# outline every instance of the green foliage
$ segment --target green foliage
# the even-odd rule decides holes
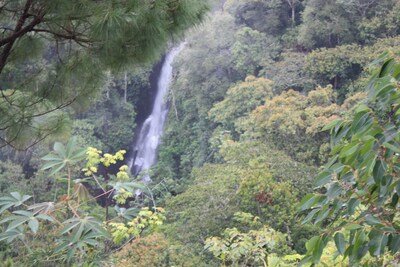
[[[326,153],[325,148],[328,141],[328,135],[319,132],[325,124],[335,120],[340,116],[340,107],[334,102],[335,96],[331,86],[324,88],[318,88],[312,91],[306,96],[296,91],[290,90],[275,97],[253,111],[248,120],[242,127],[246,129],[254,129],[253,131],[260,134],[265,140],[279,149],[284,151],[296,160],[313,164],[317,164],[324,161]]]
[[[113,239],[114,243],[119,244],[128,239],[132,238],[138,238],[144,229],[150,227],[154,227],[162,224],[165,219],[164,213],[164,209],[160,208],[154,208],[154,212],[145,207],[140,210],[135,218],[126,224],[120,223],[110,223],[111,228],[111,232]]]
[[[272,63],[264,67],[261,71],[267,78],[273,81],[273,91],[275,95],[279,94],[286,90],[293,89],[297,91],[309,91],[315,88],[316,83],[311,76],[306,73],[305,64],[306,58],[308,55],[302,53],[298,53],[290,51],[285,51],[281,53],[279,60]]]
[[[42,158],[43,160],[48,162],[42,167],[43,170],[52,169],[54,170],[49,174],[52,175],[58,172],[65,167],[73,165],[85,158],[86,150],[84,149],[80,149],[76,151],[77,147],[76,146],[76,138],[72,138],[65,147],[61,142],[55,142],[53,148],[53,154],[50,154]]]
[[[111,256],[115,261],[116,264],[128,267],[145,267],[152,266],[163,267],[176,266],[199,267],[205,267],[209,265],[203,261],[199,255],[196,255],[191,252],[189,248],[185,248],[179,243],[170,241],[162,233],[155,233],[150,235],[136,239],[129,243]]]
[[[280,46],[278,41],[274,38],[256,30],[252,30],[251,28],[245,27],[236,32],[236,41],[233,45],[231,49],[235,67],[241,74],[248,75],[257,75],[260,69],[264,66],[271,64],[274,58],[276,58],[280,51]]]
[[[68,181],[67,194],[61,196],[58,202],[55,197],[53,202],[36,202],[29,196],[13,192],[8,196],[0,198],[0,206],[3,219],[0,224],[5,225],[0,236],[0,241],[6,240],[12,247],[19,250],[19,254],[13,257],[24,264],[48,262],[52,264],[70,264],[74,262],[80,266],[90,262],[94,264],[108,256],[113,249],[118,249],[118,240],[114,243],[110,240],[112,236],[118,235],[115,225],[124,225],[127,219],[128,231],[135,238],[139,237],[143,230],[161,224],[164,218],[159,207],[154,213],[145,208],[138,212],[136,208],[127,209],[115,206],[116,213],[108,210],[108,205],[114,202],[124,205],[128,203],[128,198],[133,198],[135,189],[141,189],[143,194],[150,191],[139,183],[129,180],[128,169],[127,165],[122,165],[116,173],[108,173],[108,183],[104,183],[103,177],[98,176],[98,168],[101,163],[106,169],[123,160],[124,151],[119,151],[113,155],[91,148],[82,150],[78,148],[76,138],[73,138],[65,145],[56,141],[53,152],[43,158],[46,162],[42,169],[51,170],[52,176],[58,173],[67,177],[61,181]],[[105,207],[101,208],[92,202],[97,199],[105,201]],[[74,170],[81,168],[83,162],[86,158],[84,175]],[[34,204],[28,205],[24,203],[32,199]],[[103,254],[99,253],[99,249],[103,250]],[[98,195],[92,197],[93,192]],[[75,183],[72,189],[71,183]]]
[[[284,235],[267,227],[265,227],[258,230],[252,230],[247,233],[242,233],[235,228],[227,228],[224,232],[222,238],[216,237],[208,238],[205,243],[205,249],[209,250],[217,258],[222,262],[222,266],[268,266],[268,254],[272,254],[278,250],[282,251],[286,241]]]
[[[1,146],[10,145],[22,148],[29,146],[60,130],[65,123],[67,115],[59,110],[70,106],[78,110],[101,89],[105,78],[104,71],[112,69],[119,70],[123,67],[135,65],[157,59],[169,41],[181,36],[184,30],[199,23],[208,9],[207,2],[191,1],[158,0],[151,4],[146,2],[133,0],[127,1],[60,1],[55,1],[16,1],[4,3],[0,9],[1,18],[0,23],[3,30],[0,34],[0,81],[2,85],[0,101],[0,108],[2,115]]]
[[[210,110],[209,113],[210,118],[214,121],[222,124],[225,129],[232,131],[232,135],[238,126],[251,111],[263,103],[266,98],[272,98],[272,88],[273,84],[272,81],[262,78],[257,78],[253,76],[248,76],[244,82],[239,83],[235,86],[231,87],[227,92],[224,100],[215,104]]]
[[[12,192],[17,191],[21,192],[25,194],[30,194],[31,192],[29,184],[28,185],[29,180],[26,179],[21,165],[16,164],[9,160],[4,161],[0,161],[0,191],[2,195],[8,192]]]
[[[237,1],[241,4],[236,7],[235,18],[237,24],[243,24],[255,30],[269,34],[273,35],[277,35],[283,32],[290,23],[288,15],[289,14],[288,9],[289,9],[287,1],[280,0],[276,1],[255,1],[253,0],[244,2],[243,4],[239,1]]]
[[[326,48],[316,49],[307,55],[304,70],[308,73],[321,84],[332,83],[335,89],[339,88],[350,81],[358,76],[363,67],[367,68],[368,63],[381,54],[388,51],[394,56],[398,55],[399,51],[398,47],[399,41],[398,37],[394,38],[388,38],[380,39],[372,45],[368,46],[360,46],[355,44],[345,45],[341,45],[334,48]],[[367,82],[367,81],[361,86],[355,90],[360,91],[366,86]]]
[[[215,235],[222,231],[229,224],[234,213],[239,211],[238,203],[236,193],[239,186],[241,175],[243,174],[239,168],[235,166],[213,165],[206,165],[193,171],[194,180],[194,184],[183,193],[169,200],[166,207],[168,212],[167,217],[171,223],[169,231],[174,237],[185,244],[196,243],[198,239],[203,239],[207,236]]]
[[[319,0],[311,0],[306,3],[304,11],[302,15],[303,21],[300,27],[299,42],[307,48],[310,49],[318,47],[332,47],[357,41],[360,43],[370,43],[379,38],[391,37],[393,33],[393,29],[396,28],[395,33],[399,27],[393,25],[393,19],[397,11],[398,1],[394,0],[374,1],[367,3],[358,0],[350,1],[337,1],[331,0],[327,1]]]
[[[398,203],[399,195],[398,189],[399,147],[399,101],[398,82],[400,78],[400,65],[392,59],[386,61],[373,77],[368,88],[368,103],[359,105],[351,119],[347,121],[340,121],[327,125],[325,129],[331,129],[332,157],[318,176],[315,183],[316,188],[320,189],[320,193],[305,196],[300,206],[300,210],[312,209],[305,221],[313,221],[316,225],[330,219],[328,229],[321,235],[310,240],[307,245],[307,255],[303,261],[319,262],[322,252],[328,241],[334,239],[339,254],[348,259],[350,265],[362,263],[371,266],[380,266],[388,260],[387,255],[397,255],[399,248],[399,233]],[[368,252],[375,259],[369,261],[364,259]]]
[[[27,200],[31,198],[31,196],[26,195],[20,196],[22,195],[18,192],[11,192],[10,195],[12,196],[8,196],[0,198],[1,202],[0,201],[1,210],[0,208],[0,213],[7,209],[11,207],[17,207],[21,205]]]

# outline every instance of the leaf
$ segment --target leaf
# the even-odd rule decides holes
[[[322,131],[330,130],[336,126],[340,121],[341,120],[337,120],[333,121],[324,126],[321,131],[324,132]]]
[[[90,199],[90,195],[89,192],[85,186],[81,183],[76,183],[74,186],[74,193],[78,198],[79,201],[84,201]]]
[[[400,248],[400,235],[396,234],[391,234],[389,237],[389,247],[390,251],[394,254],[398,252]]]
[[[305,219],[300,223],[304,224],[310,222],[314,216],[314,215],[321,209],[317,208],[309,212]]]
[[[333,183],[329,188],[326,194],[326,196],[327,196],[331,199],[333,199],[340,195],[342,192],[343,191],[344,191],[342,187],[337,183]]]
[[[64,159],[56,155],[52,154],[49,154],[41,158],[42,160],[49,161],[61,161]]]
[[[34,219],[29,220],[28,225],[32,231],[32,232],[36,234],[38,230],[39,226],[39,224],[38,220],[37,220],[33,218]]]
[[[355,210],[358,206],[360,204],[360,200],[359,200],[355,198],[351,198],[348,203],[348,213],[349,215],[353,215],[355,211]]]
[[[22,241],[24,238],[24,234],[22,230],[23,229],[17,228],[16,229],[8,230],[7,231],[0,234],[0,241],[4,241],[5,239],[9,244],[17,238],[21,239]]]
[[[48,214],[53,212],[55,207],[54,202],[41,202],[43,203],[38,203],[30,206],[26,209],[29,210],[33,210],[31,211],[35,214],[39,213],[42,214]]]
[[[66,166],[66,164],[64,161],[61,165],[60,163],[60,166],[54,169],[49,175],[50,176],[51,176],[55,174],[61,170]]]
[[[352,155],[357,151],[359,147],[359,143],[351,143],[349,144],[343,148],[339,155],[339,158],[343,158],[348,157]]]
[[[315,187],[319,187],[324,185],[331,181],[331,173],[328,171],[322,171],[317,177],[315,183]]]
[[[68,142],[66,146],[66,150],[65,148],[66,154],[66,158],[71,158],[76,145],[76,138],[74,135]]]
[[[337,232],[334,237],[335,244],[339,253],[342,255],[344,255],[345,251],[345,244],[344,235],[341,233]]]
[[[314,224],[318,224],[318,223],[323,221],[327,216],[329,214],[330,210],[326,205],[325,207],[321,209],[318,215],[315,220]]]
[[[391,150],[396,153],[400,153],[400,148],[397,147],[387,142],[385,142],[384,144],[383,142],[383,146]]]
[[[10,223],[7,228],[7,231],[18,227],[27,222],[31,219],[30,218],[25,216],[16,216],[16,218],[10,222]]]
[[[0,197],[0,213],[7,209],[11,207],[17,207],[21,205],[26,201],[32,197],[28,195],[21,196],[21,194],[17,192],[11,192],[10,194],[11,196]]]
[[[370,225],[374,225],[382,223],[380,222],[382,221],[378,218],[377,218],[370,214],[367,214],[365,217],[366,222]]]
[[[346,230],[355,230],[363,228],[364,227],[358,224],[352,223],[349,224],[344,227]]]
[[[386,246],[388,237],[381,232],[376,230],[372,230],[368,235],[370,240],[369,243],[369,251],[372,257],[373,256],[380,256],[383,251],[384,251],[384,247]]]
[[[317,196],[312,193],[310,193],[303,197],[303,198],[300,203],[298,207],[299,211],[303,211],[309,209],[317,200]]]
[[[385,173],[386,168],[385,165],[386,165],[383,161],[379,160],[376,160],[375,167],[374,165],[373,172],[373,177],[375,181],[376,184],[380,184],[383,177]]]
[[[64,146],[63,144],[59,142],[55,142],[53,147],[54,151],[58,154],[64,159],[67,157]]]

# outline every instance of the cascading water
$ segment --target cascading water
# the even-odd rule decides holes
[[[168,91],[170,83],[172,79],[172,67],[171,65],[175,57],[183,48],[185,44],[184,43],[174,48],[166,55],[165,60],[162,66],[159,78],[157,84],[157,93],[151,115],[145,120],[141,128],[137,139],[133,146],[133,156],[129,164],[132,173],[136,176],[142,171],[148,170],[156,161],[157,151],[160,141],[168,111],[168,106],[165,100],[165,97]],[[147,175],[141,179],[147,182],[150,181],[150,177]]]

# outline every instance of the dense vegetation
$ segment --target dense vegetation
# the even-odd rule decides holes
[[[6,2],[0,9],[2,33],[0,37],[0,112],[0,136],[2,151],[0,158],[0,235],[1,257],[4,266],[114,266],[299,266],[395,266],[400,263],[399,171],[400,165],[400,1],[396,0],[250,0],[209,1],[211,15],[203,17],[208,6],[200,1],[93,1],[27,1]],[[151,100],[152,65],[171,39],[176,41],[183,31],[202,19],[202,23],[186,32],[186,46],[174,62],[174,78],[169,92],[170,111],[157,163],[150,172],[152,182],[144,184],[139,177],[132,177],[123,161],[136,129]]]

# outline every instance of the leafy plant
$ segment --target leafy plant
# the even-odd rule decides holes
[[[399,262],[400,236],[400,220],[399,213],[400,181],[399,177],[400,165],[400,65],[392,59],[386,61],[373,77],[368,88],[368,102],[358,106],[352,119],[347,121],[337,121],[328,125],[323,129],[331,129],[332,157],[318,176],[315,183],[317,191],[304,197],[300,206],[301,211],[311,209],[304,222],[312,221],[319,226],[325,221],[328,227],[324,233],[311,239],[307,244],[307,254],[302,262],[318,263],[324,248],[330,240],[334,240],[338,253],[348,260],[350,265],[354,266],[362,262],[364,266],[382,266],[386,256],[391,255],[395,256],[394,263]],[[368,262],[367,253],[375,259]]]
[[[3,212],[5,218],[0,221],[0,225],[7,224],[0,236],[0,241],[5,240],[13,245],[18,246],[13,242],[18,240],[24,244],[28,253],[35,256],[35,263],[41,262],[40,257],[46,257],[46,261],[57,263],[64,262],[82,264],[87,261],[94,262],[107,256],[114,249],[118,249],[118,244],[111,241],[111,236],[115,237],[116,229],[113,225],[124,225],[127,219],[130,240],[137,238],[144,229],[152,226],[161,224],[165,218],[162,214],[162,209],[158,208],[153,212],[145,208],[141,210],[135,207],[129,208],[115,207],[116,214],[109,214],[108,205],[114,201],[120,204],[127,204],[128,198],[133,198],[136,189],[141,191],[136,194],[151,193],[149,188],[138,182],[131,181],[127,165],[122,165],[115,174],[108,173],[108,184],[104,181],[102,176],[97,176],[98,168],[100,164],[105,168],[111,167],[121,161],[126,152],[122,150],[114,154],[104,153],[94,148],[84,149],[79,149],[74,137],[65,146],[58,142],[54,144],[54,152],[42,158],[47,162],[42,169],[47,170],[51,169],[50,175],[66,172],[68,184],[67,195],[62,195],[58,201],[35,203],[28,205],[24,203],[32,197],[15,192],[0,198],[0,213],[8,209],[11,214]],[[40,221],[48,221],[53,223],[52,227],[55,231],[43,232],[49,229],[47,225],[40,226]],[[97,199],[105,200],[106,204],[104,208],[95,205]],[[45,242],[46,248],[41,250],[34,239]],[[100,190],[100,194],[92,198],[91,193]],[[85,166],[80,175],[74,170]],[[104,249],[104,253],[97,253],[97,249]],[[102,212],[105,217],[104,222],[100,219]],[[14,211],[15,207],[21,207],[26,208]],[[87,183],[94,184],[89,187]],[[152,198],[152,206],[155,200]]]
[[[0,198],[0,213],[4,212],[3,211],[12,207],[17,207],[21,205],[26,201],[32,197],[27,195],[21,196],[22,195],[18,192],[11,192],[10,195],[12,196],[5,196]]]

